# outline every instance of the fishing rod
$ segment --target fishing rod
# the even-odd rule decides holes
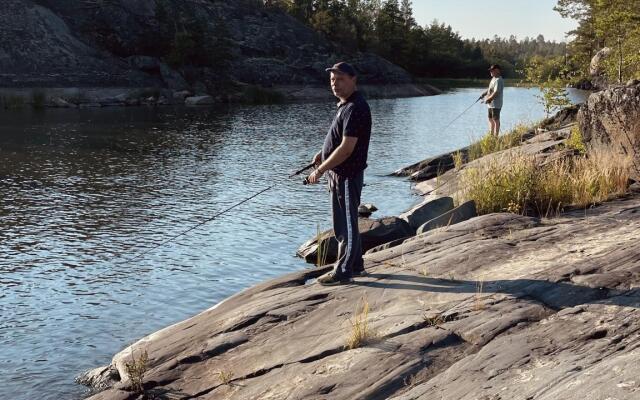
[[[152,251],[182,236],[215,219],[233,209],[251,200],[281,184],[283,182],[278,182],[258,192],[231,206],[209,218],[169,238],[145,251],[139,253],[131,258],[123,260],[126,262],[130,262],[138,259]],[[301,174],[315,165],[313,162],[294,172],[287,177],[289,179]],[[308,180],[305,177],[305,182]]]
[[[478,99],[461,113],[444,128],[443,127],[442,131],[445,131],[456,121],[470,109],[479,101],[483,99],[484,95],[484,92]]]

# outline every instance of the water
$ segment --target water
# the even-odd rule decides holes
[[[299,179],[287,180],[285,175],[308,162],[319,148],[335,109],[335,103],[221,108],[217,109],[129,108],[82,110],[13,111],[0,113],[0,375],[0,399],[78,399],[87,392],[72,379],[83,370],[110,363],[112,355],[143,336],[198,313],[238,291],[265,279],[309,267],[293,255],[299,245],[314,234],[319,223],[323,230],[330,225],[328,195],[323,186],[303,187]],[[445,131],[441,129],[477,99],[481,89],[461,89],[444,95],[432,97],[371,101],[374,124],[363,202],[372,202],[382,210],[373,216],[396,215],[416,202],[407,180],[384,177],[389,172],[429,156],[462,147],[486,131],[486,107],[477,104]],[[543,108],[535,102],[536,89],[506,88],[503,129],[543,118]],[[130,263],[129,258],[275,183],[280,185],[216,220]]]

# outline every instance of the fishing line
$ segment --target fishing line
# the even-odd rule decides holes
[[[260,191],[229,207],[224,210],[217,213],[211,217],[179,233],[174,235],[167,239],[138,254],[131,258],[126,259],[122,262],[130,262],[138,259],[152,251],[182,236],[213,220],[239,206],[255,198],[281,184],[286,181],[278,182]],[[313,167],[316,164],[312,163],[289,175],[288,179],[292,178]]]

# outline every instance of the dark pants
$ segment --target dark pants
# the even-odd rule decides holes
[[[328,174],[332,203],[333,228],[339,244],[338,253],[338,258],[334,268],[334,273],[337,277],[342,278],[350,277],[354,271],[358,271],[363,270],[362,248],[360,235],[358,225],[358,208],[360,204],[361,193],[363,185],[363,171],[352,177],[341,177],[332,172]]]

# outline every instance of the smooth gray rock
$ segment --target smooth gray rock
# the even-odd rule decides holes
[[[214,100],[211,96],[205,95],[203,96],[199,96],[187,97],[185,100],[185,105],[190,106],[203,106],[210,105],[214,104]]]
[[[378,209],[375,205],[371,204],[361,204],[358,208],[358,213],[360,217],[368,217],[374,212],[378,210]]]
[[[441,227],[445,227],[462,222],[477,216],[475,202],[471,200],[459,206],[432,219],[420,226],[417,230],[417,234],[422,234],[431,230],[436,229]]]
[[[486,215],[406,240],[403,245],[365,256],[366,277],[357,278],[355,284],[327,288],[311,282],[328,268],[299,271],[249,288],[198,315],[147,336],[115,356],[111,366],[126,375],[117,359],[145,350],[149,353],[149,371],[143,376],[148,397],[161,397],[169,393],[184,397],[206,399],[445,399],[468,400],[505,399],[574,400],[597,399],[636,399],[638,392],[640,329],[640,247],[636,246],[640,224],[640,197],[636,196],[544,221],[506,213]],[[351,351],[344,347],[351,333],[356,307],[365,297],[369,305],[368,330],[372,337]],[[90,400],[136,399],[126,380],[92,396]],[[220,373],[230,378],[228,383],[221,380]]]
[[[408,222],[411,227],[416,230],[425,223],[453,209],[454,205],[453,198],[445,196],[429,196],[420,204],[408,211],[399,215],[400,218]]]

